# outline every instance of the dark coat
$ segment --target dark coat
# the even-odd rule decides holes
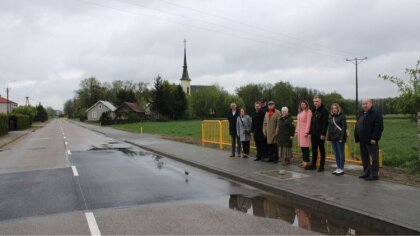
[[[360,112],[357,117],[357,121],[355,130],[354,134],[356,142],[362,142],[360,143],[370,144],[371,140],[375,140],[378,144],[381,137],[382,133],[384,129],[383,120],[382,114],[373,107],[364,115],[364,110]]]
[[[313,136],[318,136],[322,135],[326,136],[328,127],[328,119],[329,115],[323,104],[321,104],[321,105],[318,109],[314,108],[313,108],[312,112],[311,125],[310,134]]]
[[[228,116],[229,128],[229,132],[231,136],[237,136],[237,131],[236,127],[237,123],[237,118],[238,118],[240,114],[240,110],[238,109],[237,108],[235,115],[232,114],[232,110],[229,111]]]
[[[291,116],[288,116],[284,117],[280,117],[278,123],[278,145],[284,147],[292,147],[292,141],[291,137],[293,137],[295,133],[295,125],[293,124],[293,120]]]
[[[255,113],[252,117],[252,132],[254,135],[255,142],[256,141],[263,141],[264,139],[263,129],[265,114],[265,110],[264,112],[261,108],[259,111]]]
[[[328,121],[328,133],[327,137],[328,141],[339,141],[346,142],[347,138],[347,130],[346,117],[345,115],[340,113],[341,114],[337,114],[331,115]],[[336,123],[341,129],[341,131],[337,128]],[[335,124],[334,125],[333,118],[335,122]]]

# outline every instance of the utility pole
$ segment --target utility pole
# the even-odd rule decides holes
[[[354,64],[356,69],[356,95],[355,106],[356,116],[357,114],[359,109],[358,106],[358,66],[362,61],[367,60],[367,57],[363,58],[356,58],[356,57],[353,59],[347,59],[345,60]]]
[[[9,115],[9,86],[7,86],[6,91],[7,94],[6,99],[7,111],[7,115]]]

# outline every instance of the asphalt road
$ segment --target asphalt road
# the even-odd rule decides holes
[[[273,196],[255,189],[162,157],[81,127],[64,120],[54,120],[49,124],[0,150],[0,234],[64,234],[68,235],[113,234],[315,234],[298,227],[296,209],[283,202],[280,206]]]

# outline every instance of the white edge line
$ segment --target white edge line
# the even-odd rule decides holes
[[[68,142],[66,140],[65,143],[66,147],[68,144]]]
[[[71,155],[71,151],[69,150],[67,150],[67,154],[70,155]]]
[[[85,213],[85,214],[88,224],[91,234],[92,235],[101,235],[100,231],[97,224],[96,220],[93,213],[91,212],[90,212]]]
[[[79,176],[79,174],[77,170],[76,166],[71,166],[73,173],[74,176]]]

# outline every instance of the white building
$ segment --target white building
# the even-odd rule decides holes
[[[87,116],[87,120],[90,121],[98,121],[104,112],[108,112],[108,110],[111,114],[110,115],[112,119],[113,119],[115,115],[114,112],[116,109],[116,107],[109,102],[107,101],[102,101],[100,100],[92,106],[86,110]]]
[[[0,96],[0,113],[7,113],[8,110],[10,112],[18,106],[18,104]],[[6,108],[9,107],[9,109]]]

